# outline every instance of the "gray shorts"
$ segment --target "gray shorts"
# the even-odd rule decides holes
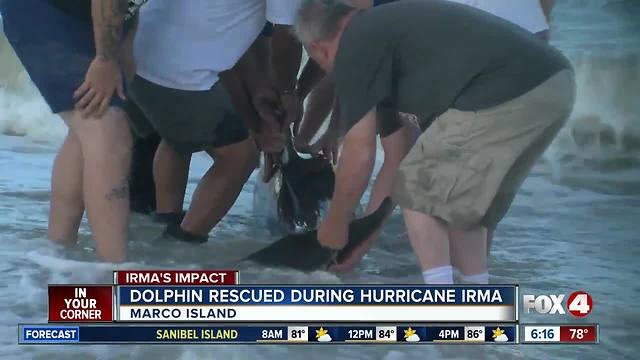
[[[241,118],[232,105],[230,97],[220,82],[216,83],[211,89],[204,91],[189,91],[167,88],[150,82],[137,75],[129,87],[128,96],[130,103],[127,107],[132,129],[138,137],[146,137],[155,131],[181,155],[186,155],[209,148],[216,148],[233,144],[246,140],[250,136]]]

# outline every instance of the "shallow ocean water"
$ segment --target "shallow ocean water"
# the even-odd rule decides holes
[[[640,250],[637,221],[640,217],[640,54],[640,2],[633,0],[559,0],[554,17],[552,42],[568,54],[576,69],[579,97],[570,122],[527,179],[510,212],[497,231],[490,263],[491,283],[520,283],[522,293],[569,293],[582,288],[592,293],[595,310],[584,320],[522,314],[522,322],[601,323],[601,344],[590,346],[423,346],[406,348],[400,345],[300,346],[87,346],[81,347],[17,346],[17,324],[46,322],[47,283],[109,283],[114,265],[94,263],[93,246],[86,223],[82,224],[79,246],[63,251],[46,242],[50,172],[55,153],[66,130],[58,118],[51,115],[2,38],[0,42],[0,232],[0,357],[10,359],[78,358],[83,359],[139,358],[148,359],[250,359],[296,358],[321,359],[401,359],[410,358],[493,359],[524,358],[634,359],[639,348],[634,330],[640,327],[640,313],[631,302],[640,296],[638,259]],[[274,239],[261,225],[265,213],[253,209],[254,190],[259,178],[254,174],[229,214],[212,233],[210,242],[202,246],[158,245],[153,240],[162,228],[140,215],[131,220],[131,261],[119,268],[167,268],[176,269],[238,267],[242,283],[381,283],[421,283],[421,276],[398,212],[384,229],[382,238],[354,272],[340,276],[321,271],[308,274],[289,270],[265,268],[236,260]],[[205,155],[195,155],[191,171],[188,197],[210,161]]]

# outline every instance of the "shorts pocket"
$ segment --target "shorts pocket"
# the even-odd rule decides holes
[[[430,145],[425,143],[422,149],[424,156],[419,175],[422,181],[422,196],[418,195],[425,204],[424,208],[431,209],[430,212],[434,215],[441,218],[456,227],[465,228],[471,227],[477,224],[483,216],[490,204],[493,192],[490,175],[492,158],[481,153],[458,146],[439,141],[431,141]],[[499,184],[494,184],[496,189]]]

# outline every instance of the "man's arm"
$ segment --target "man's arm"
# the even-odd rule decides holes
[[[116,60],[119,52],[121,41],[125,15],[128,9],[128,0],[92,0],[92,14],[95,44],[97,57],[103,60]]]
[[[234,67],[235,72],[251,94],[264,87],[275,87],[275,77],[269,61],[271,55],[270,46],[270,39],[263,36],[259,36],[247,51],[239,60]]]
[[[336,173],[335,189],[327,215],[318,232],[319,241],[323,246],[336,249],[344,248],[348,241],[348,226],[354,212],[369,182],[375,162],[377,129],[376,122],[376,109],[374,108],[365,115],[346,135],[340,159]]]
[[[260,35],[254,42],[250,48],[236,64],[233,69],[220,75],[221,80],[231,95],[235,105],[261,149],[268,153],[277,153],[284,147],[284,135],[282,129],[282,125],[284,114],[276,88],[275,79],[270,62],[270,39]]]
[[[253,133],[260,133],[260,119],[251,102],[250,96],[242,81],[234,69],[230,69],[219,74],[220,80],[229,94],[236,110],[249,130]]]
[[[298,40],[290,33],[290,26],[286,25],[274,25],[272,37],[272,55],[271,60],[279,90],[287,92],[295,90],[298,74],[300,68],[302,55],[302,46]]]
[[[271,55],[270,38],[259,35],[250,48],[234,67],[234,71],[239,80],[245,88],[247,94],[260,118],[260,122],[259,131],[277,128],[280,132],[282,116],[284,116],[284,112],[281,107],[274,73],[269,59]]]
[[[101,116],[109,106],[112,97],[115,92],[123,99],[125,99],[122,75],[119,63],[121,40],[125,16],[128,6],[128,0],[92,0],[92,15],[96,53],[96,57],[90,65],[83,83],[73,94],[77,101],[76,108],[83,111],[84,117]]]
[[[296,140],[299,145],[308,145],[313,137],[318,131],[333,108],[335,113],[336,106],[334,106],[335,100],[335,93],[334,84],[331,78],[325,77],[313,90],[311,94],[308,98],[306,111],[298,128],[296,136]],[[335,118],[332,115],[332,120]]]
[[[326,75],[325,71],[315,62],[310,57],[301,73],[298,81],[297,90],[300,99],[304,100],[309,94],[312,90]]]
[[[299,121],[302,110],[302,104],[296,90],[297,78],[301,63],[302,53],[302,45],[290,31],[291,26],[274,24],[272,39],[272,51],[271,62],[274,72],[283,107],[286,112],[285,124],[289,124]]]

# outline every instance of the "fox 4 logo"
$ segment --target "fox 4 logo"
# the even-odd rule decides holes
[[[528,314],[533,310],[540,314],[552,314],[566,315],[565,308],[563,305],[564,294],[558,295],[523,295],[523,307]],[[585,317],[592,311],[593,305],[593,301],[591,297],[587,292],[582,291],[578,291],[569,295],[566,302],[566,308],[571,315],[578,317]]]

